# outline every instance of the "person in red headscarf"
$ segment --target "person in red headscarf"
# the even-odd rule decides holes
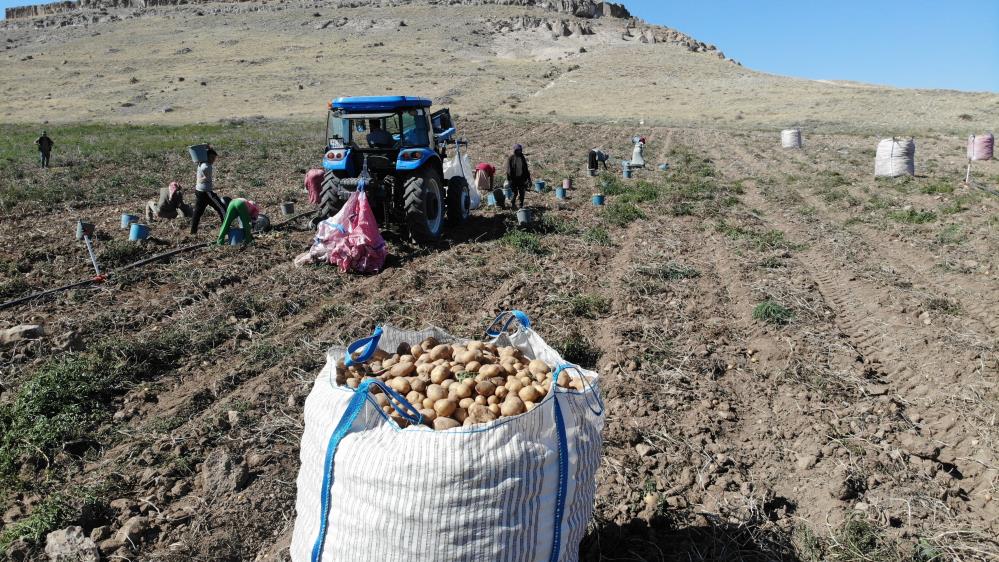
[[[171,182],[168,187],[160,189],[159,201],[148,201],[145,211],[146,221],[151,222],[157,218],[168,219],[175,219],[178,215],[178,210],[185,217],[190,217],[193,211],[191,207],[183,201],[182,188],[177,182]]]

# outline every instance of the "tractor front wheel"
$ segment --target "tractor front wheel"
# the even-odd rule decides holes
[[[404,192],[404,208],[406,219],[411,235],[420,242],[429,242],[437,239],[441,236],[444,217],[444,206],[442,196],[442,181],[439,175],[433,169],[426,169],[421,176],[412,177],[406,181]]]
[[[456,176],[448,181],[447,194],[447,216],[448,224],[453,226],[462,224],[467,220],[470,214],[471,206],[471,201],[468,183],[463,177]]]

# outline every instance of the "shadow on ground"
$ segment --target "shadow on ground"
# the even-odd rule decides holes
[[[580,562],[608,562],[613,561],[660,562],[759,561],[802,562],[792,545],[790,535],[768,525],[738,524],[702,519],[702,525],[680,524],[666,517],[657,516],[650,520],[635,519],[625,524],[604,523],[591,530],[581,543]]]

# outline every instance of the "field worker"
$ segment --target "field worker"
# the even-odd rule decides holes
[[[596,146],[589,151],[588,158],[588,170],[597,170],[599,165],[603,165],[604,170],[607,170],[607,166],[606,161],[608,160],[609,156]]]
[[[214,191],[213,184],[213,165],[217,158],[217,152],[213,149],[209,148],[206,161],[199,163],[197,170],[197,183],[195,189],[195,204],[193,214],[191,218],[191,234],[197,234],[199,223],[206,208],[211,205],[222,221],[226,210],[223,204]]]
[[[41,136],[36,139],[35,143],[38,147],[40,155],[40,161],[41,167],[45,168],[49,167],[50,154],[54,143],[47,135],[47,131],[42,131]]]
[[[178,215],[178,210],[186,217],[192,217],[192,208],[183,202],[182,187],[176,182],[171,182],[167,188],[161,188],[158,202],[150,200],[147,204],[145,214],[147,222],[151,222],[157,218],[170,219],[175,219]]]
[[[516,201],[519,195],[520,201],[520,207],[523,208],[526,192],[531,182],[531,176],[526,158],[523,153],[523,148],[521,144],[515,144],[513,147],[513,152],[507,160],[506,175],[513,190],[513,196],[511,199],[511,208],[517,208]]]
[[[634,145],[632,159],[629,164],[629,167],[634,168],[643,168],[645,165],[644,154],[645,138],[641,136]]]
[[[242,198],[235,198],[229,202],[227,210],[216,242],[221,245],[226,243],[226,237],[231,227],[234,220],[238,218],[244,234],[243,244],[252,243],[253,239],[252,235],[254,223],[260,216],[259,207],[252,201]]]

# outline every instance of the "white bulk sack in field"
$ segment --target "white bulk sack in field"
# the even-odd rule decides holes
[[[802,148],[802,138],[800,129],[789,129],[781,131],[781,140],[783,148]]]
[[[467,154],[463,154],[456,151],[455,156],[443,164],[443,175],[445,180],[449,180],[454,177],[459,176],[465,179],[469,187],[470,209],[477,209],[481,203],[481,196],[475,188],[474,175],[474,170],[471,164],[471,161]]]
[[[415,558],[431,562],[464,561],[574,561],[592,513],[596,471],[601,457],[601,432],[604,420],[596,373],[579,369],[572,372],[583,376],[591,383],[584,392],[557,387],[530,412],[484,424],[437,431],[420,425],[401,429],[378,407],[364,381],[357,391],[335,385],[337,361],[344,357],[345,349],[332,349],[305,404],[305,420],[291,554],[293,561],[395,561]],[[488,332],[498,345],[517,345],[526,355],[559,367],[566,362],[535,333],[524,313],[513,313],[523,327],[514,333]],[[385,326],[382,334],[354,343],[349,349],[354,352],[373,339],[378,347],[393,353],[401,342],[417,343],[432,335],[443,343],[461,341],[435,327],[417,333]]]
[[[984,161],[993,159],[994,149],[994,137],[992,133],[988,133],[981,135],[969,135],[967,154],[970,161]]]
[[[901,140],[893,139],[882,139],[877,146],[875,168],[875,177],[895,177],[915,174],[915,143],[913,139]]]

